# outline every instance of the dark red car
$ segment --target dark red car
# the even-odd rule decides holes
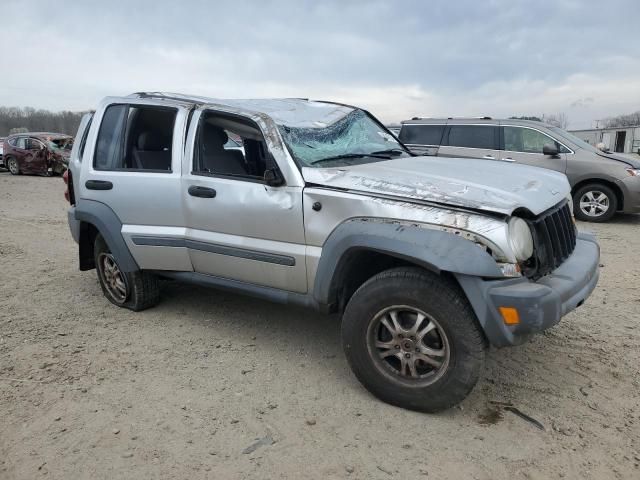
[[[48,175],[61,174],[67,169],[69,157],[73,143],[73,137],[62,134],[42,132],[32,132],[11,135],[4,140],[3,149],[4,164],[14,176],[23,173]]]

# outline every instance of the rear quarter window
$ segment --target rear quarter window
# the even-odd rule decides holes
[[[441,142],[443,132],[444,132],[445,125],[403,125],[399,135],[399,140],[406,144],[439,146]]]

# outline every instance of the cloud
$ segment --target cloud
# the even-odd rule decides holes
[[[28,105],[53,109],[81,109],[93,107],[101,97],[145,90],[168,90],[218,97],[298,96],[336,100],[364,106],[386,121],[396,121],[418,114],[432,116],[498,116],[566,112],[573,126],[584,126],[596,118],[636,110],[640,105],[640,60],[635,49],[639,3],[633,0],[611,0],[607,8],[629,13],[618,18],[602,17],[600,8],[574,1],[403,1],[274,0],[268,1],[141,1],[81,2],[70,8],[44,1],[10,1],[4,6],[2,40],[5,73],[0,81],[0,105]]]

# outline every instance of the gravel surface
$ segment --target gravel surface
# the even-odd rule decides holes
[[[601,282],[591,298],[554,328],[523,346],[489,352],[483,380],[461,406],[437,415],[416,413],[385,405],[368,394],[351,373],[340,348],[339,319],[244,297],[172,282],[163,283],[161,305],[138,314],[112,306],[101,293],[94,271],[80,272],[77,267],[77,248],[68,231],[62,179],[0,174],[0,478],[190,478],[249,479],[282,478],[365,479],[448,478],[503,479],[581,478],[640,478],[640,303],[639,288],[640,216],[619,216],[607,225],[580,224],[580,228],[596,231],[602,246]]]

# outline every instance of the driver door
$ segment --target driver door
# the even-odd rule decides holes
[[[205,109],[195,113],[190,127],[189,138],[192,153],[186,156],[187,165],[183,168],[182,185],[186,226],[186,243],[194,270],[201,274],[299,293],[307,293],[304,229],[301,186],[287,184],[287,178],[283,176],[284,185],[270,186],[264,179],[265,169],[273,167],[274,158],[268,154],[270,146],[257,123],[251,119]],[[244,149],[230,155],[214,144],[213,138],[223,139],[233,135],[242,138]]]
[[[567,149],[553,138],[538,130],[529,127],[505,125],[501,127],[502,144],[503,148],[500,152],[500,158],[505,161],[519,163],[554,170],[565,174],[567,164],[566,153]],[[554,156],[543,154],[543,148],[545,144],[557,145],[559,154]]]

